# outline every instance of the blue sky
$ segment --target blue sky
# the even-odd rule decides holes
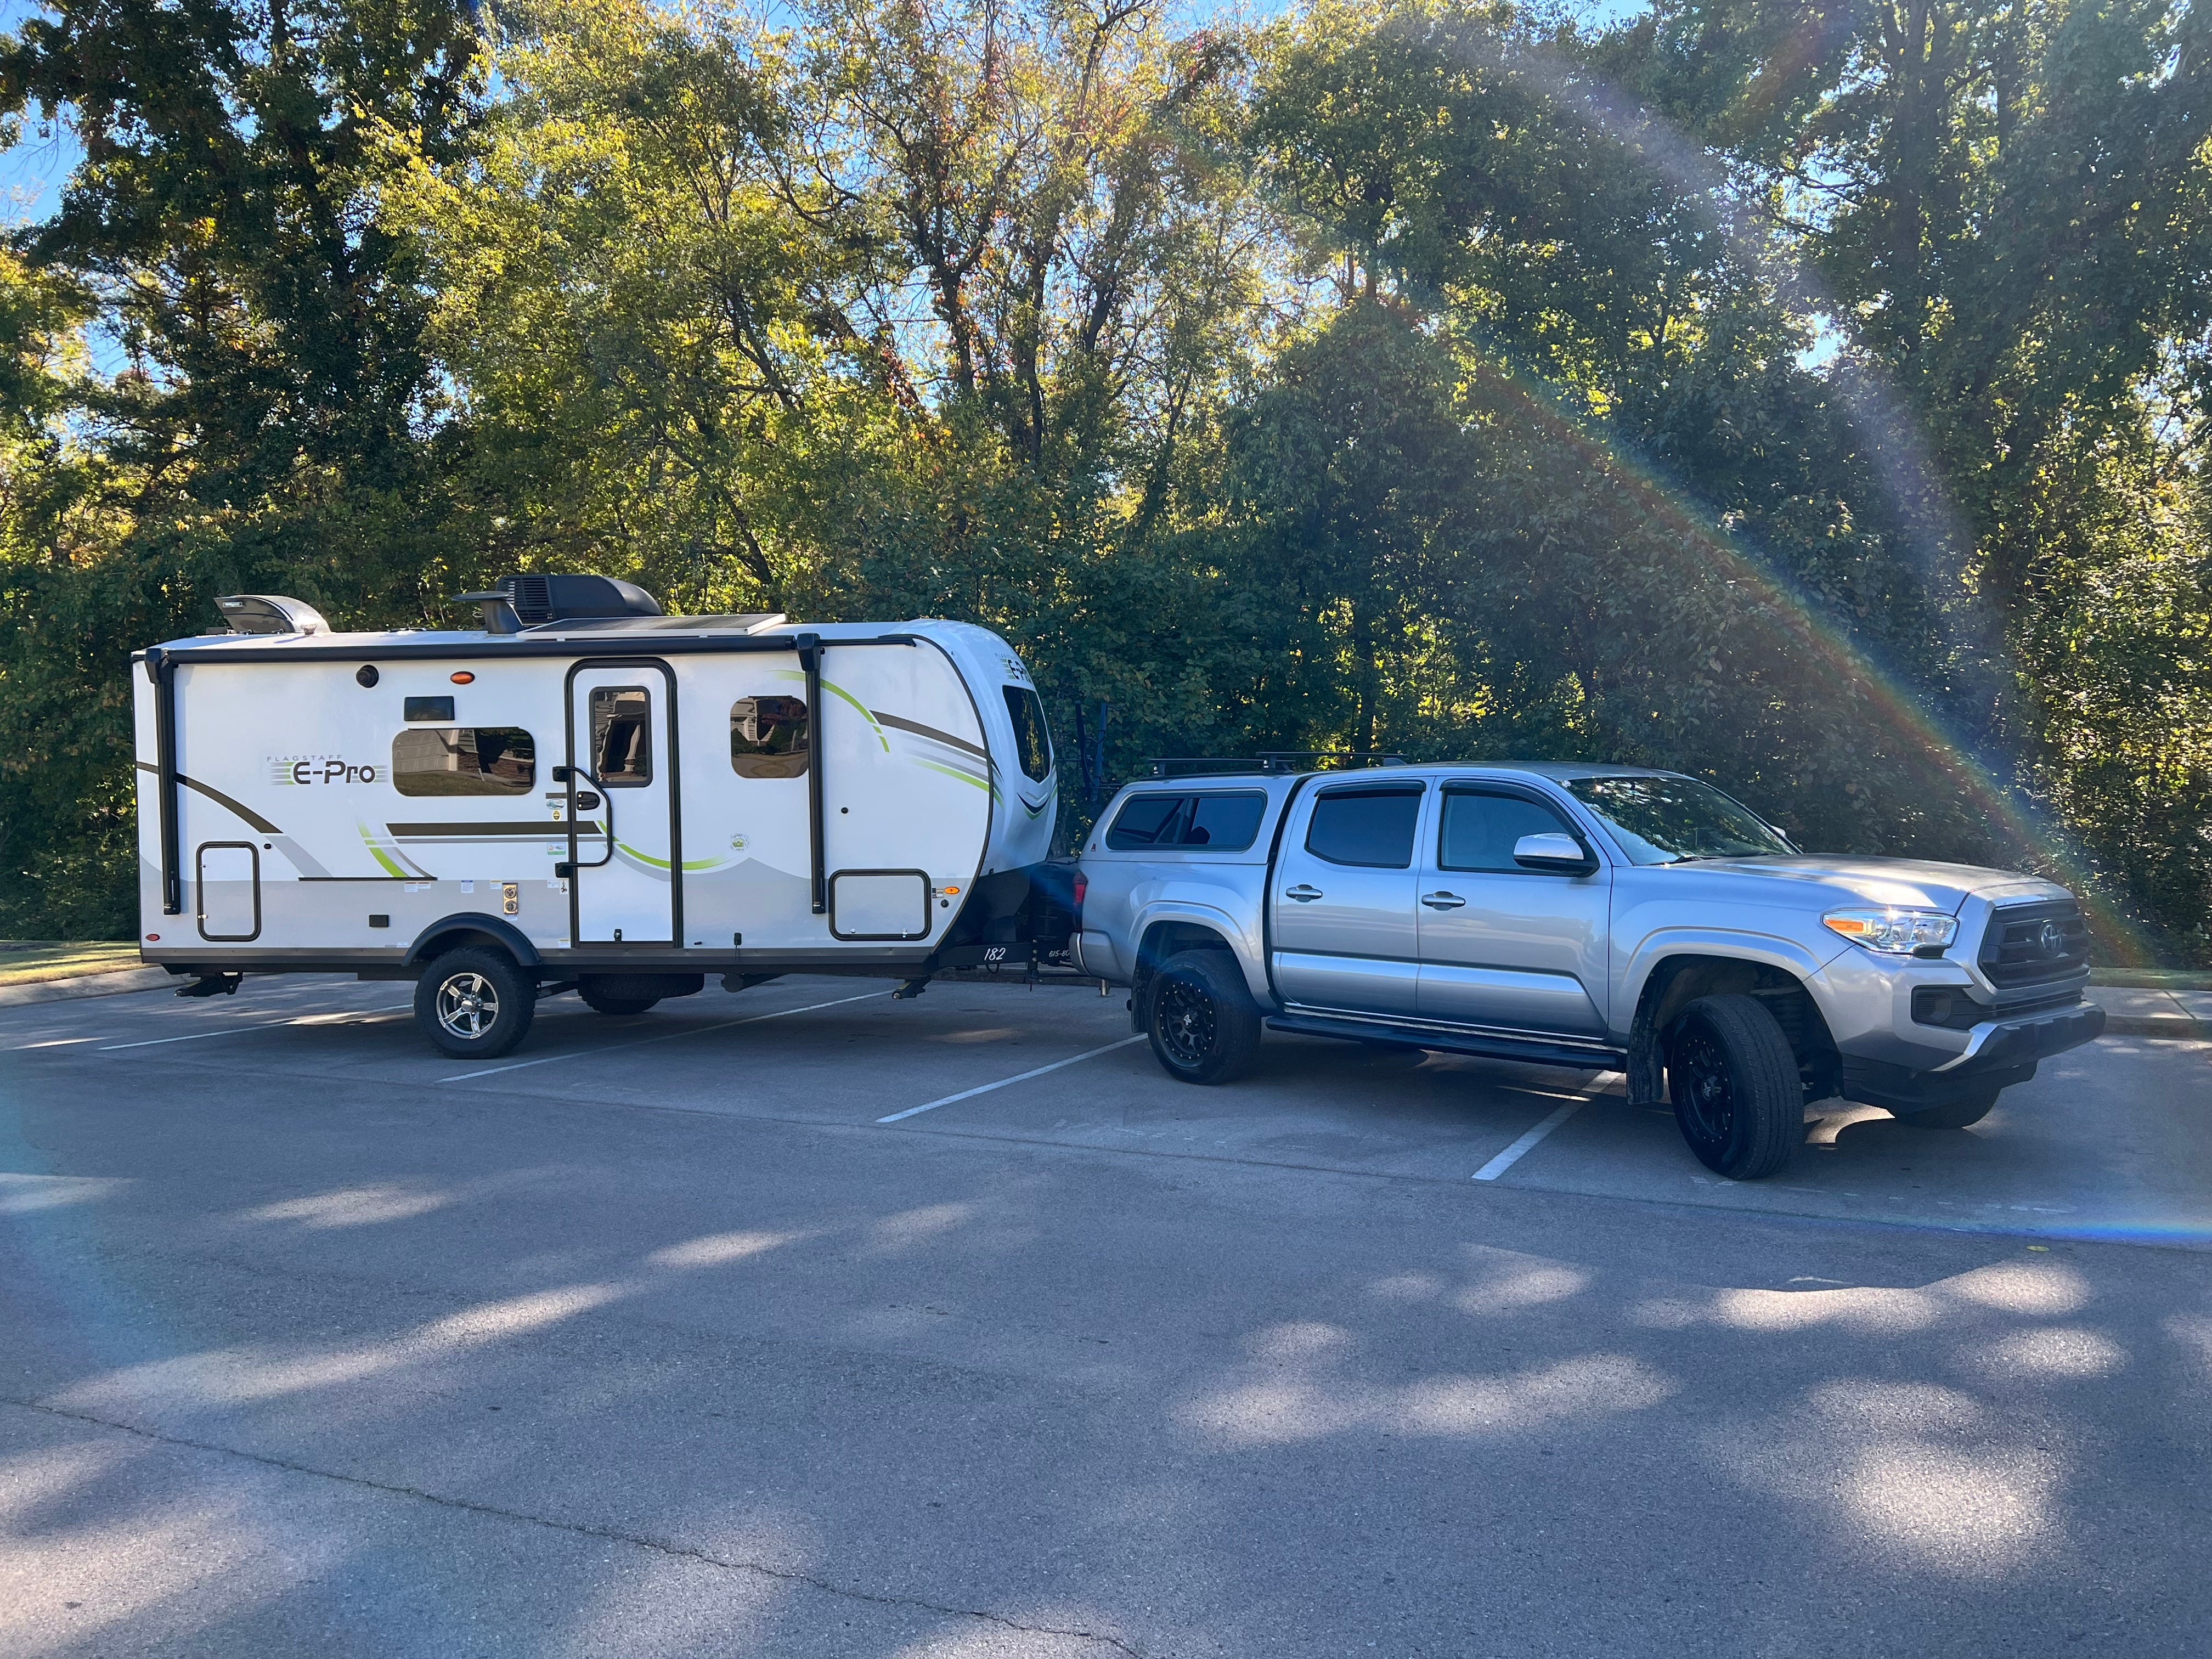
[[[22,140],[0,154],[0,222],[15,222],[43,218],[53,212],[61,189],[82,152],[65,128],[40,135],[34,119],[27,123]],[[1584,0],[1571,8],[1589,21],[1607,21],[1642,9],[1638,0]],[[0,0],[0,30],[11,31],[45,9],[30,0]],[[1267,16],[1282,9],[1282,0],[1253,0],[1253,3],[1220,8],[1243,11],[1247,15]],[[1203,15],[1209,9],[1200,3],[1188,8],[1194,14]]]

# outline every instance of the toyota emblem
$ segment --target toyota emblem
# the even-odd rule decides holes
[[[2057,958],[2064,955],[2066,951],[2066,937],[2063,930],[2054,920],[2045,920],[2035,937],[2035,942],[2042,955],[2047,958]]]

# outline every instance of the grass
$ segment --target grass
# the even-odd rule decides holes
[[[141,963],[137,944],[125,942],[64,943],[37,941],[0,941],[0,987],[40,982],[137,967]]]
[[[2179,991],[2212,990],[2212,971],[2185,969],[2093,969],[2091,978],[2094,984],[2121,988]]]

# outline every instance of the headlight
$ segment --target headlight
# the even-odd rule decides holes
[[[1906,955],[1923,947],[1942,948],[1951,944],[1957,935],[1957,919],[1948,913],[1924,909],[1890,908],[1875,909],[1847,909],[1828,913],[1822,920],[1830,929],[1866,948],[1883,954]]]

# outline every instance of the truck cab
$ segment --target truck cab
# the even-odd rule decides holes
[[[1964,1127],[1988,1113],[2002,1089],[2032,1077],[2039,1060],[2098,1036],[2104,1015],[2086,1003],[2088,931],[2073,896],[2055,884],[2014,872],[1900,859],[1807,856],[1745,805],[1700,780],[1650,769],[1559,763],[1491,766],[1382,766],[1346,772],[1214,771],[1128,784],[1103,812],[1083,848],[1084,912],[1070,953],[1080,971],[1132,987],[1131,1015],[1170,1073],[1194,1083],[1224,1082],[1249,1066],[1264,1029],[1626,1074],[1632,1100],[1672,1103],[1688,1143],[1710,1168],[1739,1179],[1776,1173],[1801,1139],[1804,1105],[1838,1095],[1880,1106],[1919,1127]]]

